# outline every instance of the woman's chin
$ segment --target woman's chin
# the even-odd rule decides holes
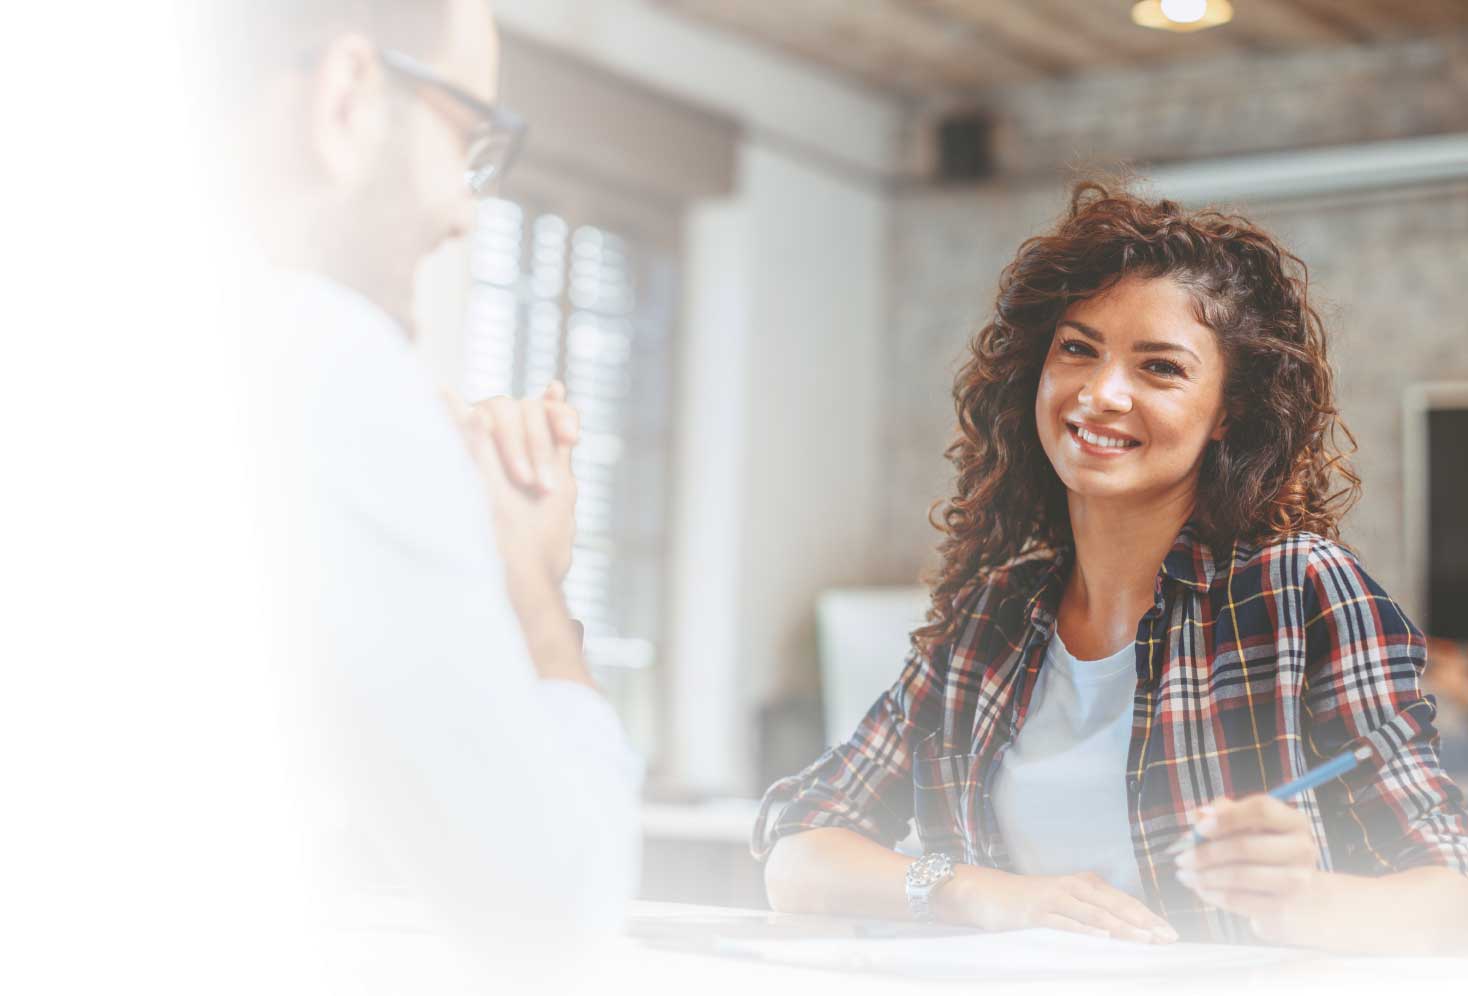
[[[1060,475],[1068,490],[1074,497],[1097,498],[1114,498],[1143,495],[1147,489],[1139,486],[1132,476],[1088,468],[1072,468]]]

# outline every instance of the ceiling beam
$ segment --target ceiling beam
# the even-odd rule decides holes
[[[1338,20],[1322,16],[1310,9],[1293,4],[1285,0],[1255,0],[1246,7],[1236,7],[1234,20],[1230,23],[1229,28],[1248,37],[1256,47],[1274,52],[1297,47],[1300,42],[1325,45],[1349,43],[1356,40],[1351,32],[1343,28]]]
[[[1095,0],[1078,4],[1072,0],[1027,0],[1026,6],[1047,16],[1053,24],[1052,30],[1083,34],[1092,39],[1097,57],[1095,61],[1098,67],[1120,64],[1140,66],[1184,59],[1205,58],[1239,52],[1240,48],[1227,32],[1227,27],[1191,33],[1178,33],[1144,28],[1133,23],[1130,18],[1131,0]]]
[[[1279,4],[1296,8],[1323,22],[1331,25],[1354,43],[1369,42],[1377,37],[1378,32],[1368,19],[1363,20],[1357,5],[1341,0],[1274,0]]]
[[[907,78],[873,68],[869,63],[853,58],[847,50],[836,50],[809,37],[813,29],[809,21],[789,20],[777,24],[771,17],[769,11],[758,6],[758,2],[729,10],[729,5],[707,0],[646,0],[649,6],[665,10],[671,15],[722,32],[746,42],[764,47],[808,67],[831,76],[848,85],[860,86],[885,95],[895,93],[914,98],[926,92],[926,88]]]
[[[1042,75],[1062,75],[1094,63],[1098,52],[1097,48],[1071,33],[1064,31],[1052,20],[1022,4],[1005,3],[1001,0],[907,0],[909,6],[968,28],[971,32],[1008,51]]]

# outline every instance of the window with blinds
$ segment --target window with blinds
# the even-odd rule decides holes
[[[465,394],[472,401],[495,395],[538,396],[552,379],[561,378],[582,419],[582,438],[572,457],[579,488],[575,550],[564,590],[573,615],[585,624],[587,659],[644,751],[652,753],[656,689],[653,675],[662,634],[670,411],[670,344],[676,293],[674,253],[626,234],[519,201],[499,199],[482,203],[471,246],[472,283],[465,334]]]

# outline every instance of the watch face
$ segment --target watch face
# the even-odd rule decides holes
[[[951,863],[947,856],[941,853],[926,854],[916,861],[908,870],[907,877],[910,884],[917,887],[925,887],[941,881],[952,873]]]

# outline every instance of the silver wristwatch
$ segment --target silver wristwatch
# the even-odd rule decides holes
[[[953,864],[948,856],[940,852],[929,852],[910,864],[906,874],[906,895],[913,918],[920,921],[931,921],[933,917],[930,904],[931,897],[938,888],[954,877]]]

